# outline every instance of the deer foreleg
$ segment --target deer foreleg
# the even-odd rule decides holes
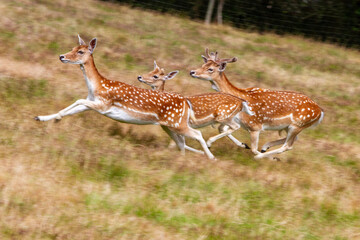
[[[219,134],[209,138],[207,142],[207,146],[210,147],[211,147],[212,143],[223,137],[228,136],[233,132],[236,130],[233,129],[229,129]]]
[[[238,146],[243,148],[250,149],[250,147],[245,143],[241,142],[233,136],[231,134],[227,136],[228,138]]]
[[[240,141],[230,134],[226,136],[228,137],[228,138],[238,146],[243,148],[250,149],[246,143],[244,143],[240,142]],[[225,125],[220,125],[219,128],[219,132],[223,132],[228,130],[226,129],[229,129],[229,126]],[[241,126],[237,127],[240,128],[240,127]]]
[[[78,105],[75,101],[75,103],[62,110],[55,114],[47,115],[43,116],[39,116],[35,117],[35,120],[40,121],[48,121],[53,119],[60,120],[61,120],[62,117],[67,115],[71,115],[85,111],[90,109],[88,107],[83,105]]]
[[[210,147],[212,143],[225,136],[226,136],[238,146],[240,147],[249,149],[250,148],[246,144],[239,141],[233,136],[230,134],[240,128],[240,125],[232,123],[229,127],[229,125],[221,124],[219,127],[219,131],[221,134],[211,137],[207,142],[208,147]]]
[[[59,120],[63,117],[68,115],[72,115],[78,113],[91,109],[98,110],[100,110],[100,104],[93,101],[88,100],[84,99],[79,100],[62,110],[55,114],[48,115],[44,116],[39,116],[35,117],[35,120],[42,121],[48,121],[54,119]]]

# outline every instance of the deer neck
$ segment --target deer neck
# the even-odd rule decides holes
[[[80,69],[82,70],[88,89],[88,99],[93,100],[95,99],[95,91],[98,87],[100,84],[101,79],[103,79],[103,78],[100,74],[96,68],[94,61],[92,56],[90,56],[90,59],[86,62],[85,63],[80,65]]]
[[[232,95],[238,96],[242,98],[245,98],[245,93],[243,90],[236,87],[229,81],[224,72],[223,72],[218,75],[220,76],[216,78],[211,81],[212,85],[212,88],[216,90],[217,91],[228,93]]]
[[[158,90],[163,92],[164,91],[165,81],[162,81],[162,83],[159,88]]]
[[[154,85],[151,86],[152,90],[155,90],[163,92],[164,91],[165,81],[162,81],[162,84],[158,86],[154,86]]]

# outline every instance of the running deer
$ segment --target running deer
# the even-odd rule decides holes
[[[208,93],[204,94],[186,97],[190,102],[194,113],[194,117],[190,118],[190,125],[194,128],[198,128],[214,124],[215,123],[220,123],[219,130],[220,134],[212,137],[207,142],[208,147],[210,147],[212,143],[221,138],[227,136],[231,139],[235,138],[230,134],[240,128],[239,114],[241,111],[251,115],[254,115],[249,109],[247,102],[245,100],[226,93]],[[146,74],[138,76],[139,81],[148,85],[154,90],[164,91],[165,82],[170,79],[174,78],[179,71],[173,71],[166,75],[163,68],[160,68],[154,60],[154,70]],[[250,148],[246,145],[236,140],[238,145],[244,148]]]
[[[167,134],[175,141],[182,153],[184,153],[185,147],[185,143],[184,136],[196,139],[200,143],[209,159],[214,159],[205,142],[200,131],[194,129],[189,126],[189,117],[192,110],[187,100],[181,94],[161,92],[139,88],[119,81],[108,80],[100,74],[95,66],[93,55],[97,42],[96,38],[92,39],[88,46],[78,35],[79,41],[79,46],[75,47],[69,52],[60,56],[60,61],[64,63],[78,64],[83,73],[88,89],[88,94],[87,98],[78,100],[73,104],[54,114],[43,116],[37,116],[34,120],[43,121],[48,121],[54,119],[60,120],[62,117],[74,114],[88,110],[94,110],[101,114],[119,122],[143,125],[149,124],[156,125],[160,125]]]
[[[300,93],[288,91],[280,91],[258,88],[238,88],[231,84],[224,73],[227,63],[237,62],[237,58],[223,59],[218,59],[218,53],[211,53],[206,49],[206,56],[201,55],[205,63],[198,69],[190,71],[191,76],[198,79],[210,81],[212,88],[218,91],[225,92],[239,97],[245,99],[248,103],[250,108],[255,114],[253,116],[241,113],[241,126],[250,132],[251,140],[251,149],[254,154],[256,159],[267,157],[273,157],[273,155],[292,149],[294,142],[301,131],[311,126],[315,126],[321,122],[324,116],[323,110],[310,98]],[[261,149],[261,154],[258,150],[258,145],[259,135],[262,130],[275,130],[279,131],[284,130],[288,133],[285,138],[266,143]],[[277,145],[283,145],[279,148],[271,151],[266,151],[270,148]]]

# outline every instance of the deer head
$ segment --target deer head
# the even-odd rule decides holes
[[[65,54],[59,56],[60,61],[64,63],[79,64],[83,64],[88,61],[90,57],[92,57],[93,52],[96,46],[97,40],[96,38],[93,38],[87,46],[85,42],[84,42],[78,34],[79,45],[80,46],[78,46],[74,48],[69,52]]]
[[[179,71],[173,71],[165,75],[164,69],[159,67],[156,62],[155,60],[154,62],[154,69],[150,72],[146,74],[140,75],[139,74],[138,79],[139,81],[148,85],[154,90],[159,90],[163,91],[164,89],[164,87],[165,81],[171,79],[175,77]]]
[[[218,58],[218,54],[217,52],[213,52],[209,53],[209,51],[207,47],[205,51],[205,57],[203,54],[202,56],[204,63],[201,67],[195,70],[190,70],[190,75],[195,78],[198,78],[202,80],[206,80],[211,81],[224,71],[226,67],[227,63],[237,62],[237,57],[222,59]]]

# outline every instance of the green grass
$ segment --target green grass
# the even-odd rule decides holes
[[[49,93],[48,82],[46,79],[18,79],[4,78],[0,78],[0,86],[2,90],[1,93],[1,97],[7,101],[12,102],[27,101],[32,100],[36,98],[42,98],[46,97]]]

